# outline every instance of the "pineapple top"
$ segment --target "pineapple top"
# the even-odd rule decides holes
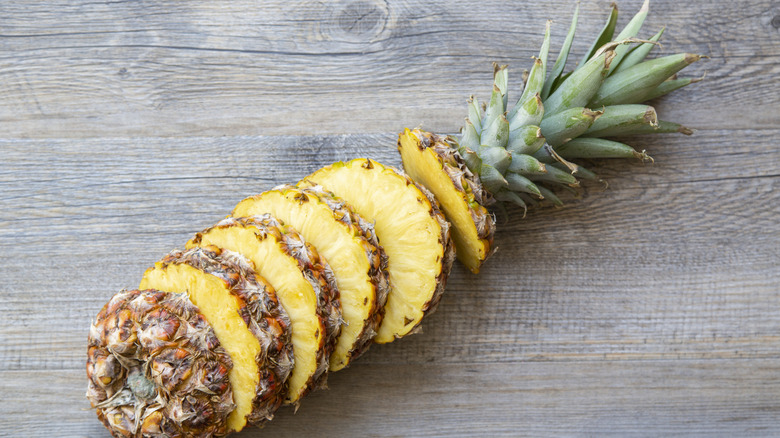
[[[556,194],[561,188],[577,192],[581,180],[599,180],[595,174],[571,160],[583,158],[635,158],[651,160],[649,156],[623,143],[604,138],[637,134],[673,132],[692,133],[688,129],[674,123],[658,120],[653,108],[639,103],[660,96],[697,80],[675,78],[678,71],[699,59],[699,55],[684,53],[646,60],[663,33],[662,29],[646,41],[636,38],[649,9],[649,1],[645,1],[641,9],[615,37],[617,9],[614,5],[606,24],[584,57],[572,71],[564,73],[576,27],[578,10],[574,14],[571,26],[550,74],[547,74],[547,60],[550,41],[550,26],[548,22],[542,46],[527,77],[523,91],[514,105],[508,106],[508,72],[506,66],[494,65],[494,84],[490,100],[481,106],[475,96],[469,100],[467,117],[456,148],[470,170],[479,175],[483,187],[498,200],[516,204],[523,208],[543,202],[563,205]]]

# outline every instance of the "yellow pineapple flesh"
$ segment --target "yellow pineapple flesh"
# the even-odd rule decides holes
[[[270,216],[256,217],[228,218],[199,233],[186,244],[187,248],[213,245],[242,254],[253,263],[258,274],[269,282],[275,289],[280,302],[291,319],[294,366],[289,380],[285,403],[295,403],[308,392],[324,383],[330,354],[341,326],[341,318],[337,286],[330,284],[332,273],[313,247],[309,245],[290,227],[285,227]]]
[[[387,258],[373,231],[373,226],[351,210],[345,202],[322,190],[310,189],[298,189],[291,186],[284,186],[242,200],[234,209],[232,215],[236,217],[257,215],[268,213],[294,228],[324,256],[333,270],[339,290],[342,313],[345,322],[330,359],[329,372],[341,370],[369,347],[381,320],[389,286],[387,278]]]
[[[398,145],[404,169],[413,180],[421,184],[431,191],[439,202],[445,215],[452,225],[452,237],[455,244],[457,257],[466,267],[476,274],[484,260],[490,255],[495,231],[495,221],[485,207],[487,195],[482,188],[477,177],[468,169],[456,150],[446,143],[446,138],[416,129],[412,131],[407,129],[399,136]]]
[[[349,162],[339,162],[315,172],[298,184],[303,187],[319,185],[349,203],[355,211],[366,220],[374,223],[377,236],[388,257],[388,270],[391,288],[384,310],[385,314],[374,341],[380,343],[386,343],[410,333],[419,325],[424,315],[435,310],[444,288],[454,257],[454,252],[449,233],[449,226],[438,208],[437,203],[427,191],[396,170],[369,159],[357,159]]]

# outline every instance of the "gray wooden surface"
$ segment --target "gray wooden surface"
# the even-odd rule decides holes
[[[401,128],[417,126],[450,134],[459,128],[468,94],[488,95],[492,60],[508,64],[516,81],[540,43],[545,20],[556,17],[552,53],[561,45],[574,1],[524,2],[389,1],[286,2],[105,1],[0,1],[0,312],[0,436],[108,436],[85,401],[85,343],[90,320],[115,291],[136,286],[145,267],[222,217],[243,197],[298,178],[332,161],[363,156],[398,165],[395,140]],[[456,264],[438,312],[425,321],[423,333],[373,349],[351,368],[330,376],[330,389],[309,395],[296,414],[284,408],[264,430],[248,430],[239,436],[656,436],[675,435],[776,436],[780,434],[780,58],[780,2],[763,0],[653,1],[646,33],[667,25],[662,52],[691,51],[710,56],[687,73],[707,80],[656,103],[660,114],[697,129],[695,136],[644,137],[636,141],[656,158],[655,165],[601,162],[595,167],[610,183],[561,209],[531,212],[525,220],[514,210],[495,237],[500,249],[477,277]],[[593,35],[603,24],[610,1],[582,1],[578,36]],[[642,1],[623,0],[621,25]],[[581,55],[590,42],[578,37],[572,51]]]

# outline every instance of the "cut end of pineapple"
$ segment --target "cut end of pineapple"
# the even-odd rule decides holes
[[[424,315],[434,310],[441,296],[454,256],[448,225],[438,208],[436,200],[410,179],[396,170],[369,159],[357,159],[346,163],[340,162],[324,168],[307,177],[298,185],[303,186],[320,185],[340,198],[348,202],[358,214],[368,221],[374,223],[376,234],[388,257],[388,271],[391,288],[384,310],[385,314],[374,341],[380,343],[387,343],[411,333],[420,323]]]
[[[458,260],[474,273],[478,273],[482,264],[490,254],[495,230],[495,223],[492,216],[474,194],[483,190],[477,176],[469,171],[459,153],[440,137],[427,132],[406,129],[399,137],[398,146],[404,169],[413,180],[430,190],[439,202],[446,217],[452,225],[452,235],[456,248]]]
[[[213,328],[185,294],[175,294],[153,290],[120,291],[104,306],[90,328],[86,367],[88,382],[87,396],[98,417],[114,436],[223,436],[229,431],[227,420],[235,408],[229,375],[233,366],[229,355],[218,339]]]

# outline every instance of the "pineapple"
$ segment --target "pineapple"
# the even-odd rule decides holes
[[[648,40],[635,39],[648,12],[648,0],[618,35],[613,35],[618,14],[615,4],[604,29],[580,63],[572,72],[563,74],[577,22],[576,11],[567,37],[550,74],[546,75],[550,33],[549,22],[539,55],[528,75],[523,92],[513,106],[508,106],[507,67],[494,65],[494,84],[490,101],[482,107],[473,96],[468,105],[468,114],[459,140],[416,130],[400,134],[398,145],[404,169],[413,179],[433,192],[451,222],[459,260],[475,274],[491,252],[493,220],[484,209],[496,201],[515,204],[524,209],[541,204],[563,205],[556,193],[562,190],[578,190],[581,180],[599,180],[596,175],[581,165],[570,161],[583,158],[632,158],[652,160],[644,151],[637,151],[627,144],[605,138],[637,134],[679,132],[690,135],[690,130],[676,123],[659,120],[653,107],[641,103],[697,81],[676,78],[677,71],[700,59],[699,55],[684,53],[645,60],[661,36],[662,30]]]
[[[187,293],[190,299],[201,311],[232,360],[233,366],[228,375],[235,405],[227,420],[227,431],[239,431],[249,422],[258,424],[270,418],[281,403],[292,364],[290,336],[290,320],[276,299],[272,288],[259,277],[255,276],[250,262],[237,254],[212,247],[207,249],[195,248],[184,252],[175,250],[145,272],[140,285],[140,289],[154,289],[177,293]],[[180,367],[173,370],[179,372],[200,372],[196,369],[187,370]]]
[[[581,182],[599,178],[575,160],[597,158],[628,158],[652,160],[647,154],[610,137],[638,134],[676,132],[691,135],[689,128],[659,119],[656,110],[644,103],[697,80],[676,78],[677,72],[701,57],[684,53],[646,60],[663,31],[644,41],[636,38],[648,11],[648,1],[618,35],[614,35],[618,11],[614,6],[606,25],[578,65],[570,73],[564,73],[577,21],[577,10],[551,73],[546,74],[551,31],[548,24],[540,53],[526,79],[523,91],[514,105],[509,107],[507,67],[494,65],[493,93],[485,106],[472,97],[460,138],[407,129],[399,136],[398,147],[407,175],[366,158],[336,163],[313,173],[293,187],[284,186],[240,202],[231,217],[196,235],[187,245],[187,252],[175,251],[145,273],[140,287],[158,290],[119,292],[100,313],[90,332],[87,368],[88,398],[114,436],[221,436],[269,418],[282,401],[295,404],[314,387],[323,384],[328,371],[343,368],[368,347],[370,340],[385,344],[415,331],[440,300],[456,252],[463,264],[475,274],[493,250],[495,221],[487,208],[512,203],[524,209],[544,204],[561,205],[560,190],[578,191]],[[300,237],[295,228],[317,245],[317,250]],[[269,212],[289,223],[285,226],[270,215],[252,216]],[[277,290],[263,283],[262,274]]]
[[[279,301],[291,319],[294,366],[289,380],[285,403],[297,403],[300,398],[312,389],[324,385],[330,356],[342,323],[338,293],[331,269],[312,246],[303,240],[295,230],[288,226],[284,226],[271,216],[266,215],[257,217],[227,218],[199,233],[187,243],[186,248],[213,245],[242,254],[252,262],[258,274],[264,278],[275,288]]]
[[[228,378],[233,369],[231,358],[216,336],[215,331],[196,306],[191,303],[186,294],[174,294],[150,290],[141,291],[134,290],[119,292],[104,306],[91,326],[88,341],[87,375],[88,379],[87,397],[99,418],[115,437],[156,436],[180,437],[187,436],[224,436],[228,429],[228,417],[234,409],[232,388]]]
[[[346,163],[340,162],[324,168],[306,177],[299,185],[303,187],[319,185],[349,203],[360,216],[374,224],[377,236],[388,257],[388,273],[391,287],[384,310],[384,318],[373,341],[379,343],[387,343],[408,334],[418,327],[424,315],[434,311],[445,286],[454,257],[454,251],[449,232],[449,227],[438,207],[438,203],[426,190],[419,187],[406,176],[373,160],[367,159],[357,159]]]
[[[300,189],[290,186],[283,186],[242,200],[233,210],[232,215],[238,217],[268,213],[294,228],[324,256],[333,270],[339,291],[343,317],[345,322],[330,359],[329,371],[336,371],[344,368],[370,346],[382,317],[389,287],[387,276],[387,258],[374,233],[373,225],[354,213],[346,203],[320,188]]]

